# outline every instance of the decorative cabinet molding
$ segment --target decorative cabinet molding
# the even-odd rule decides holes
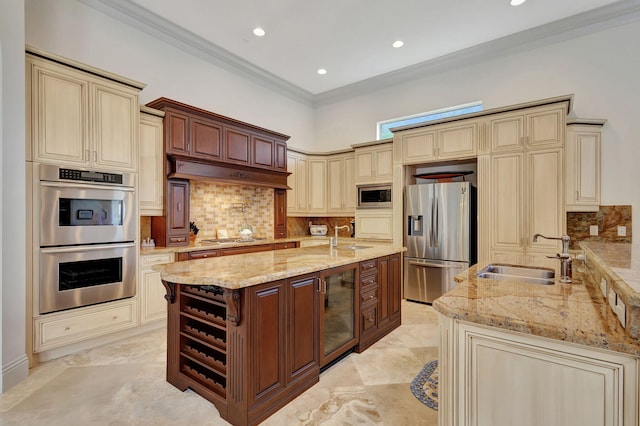
[[[30,141],[27,155],[34,162],[61,164],[70,166],[134,172],[138,170],[139,107],[138,94],[145,85],[66,59],[28,47],[26,56],[27,106],[28,137]]]
[[[600,159],[601,145],[601,128],[607,120],[587,120],[573,119],[567,123],[565,158],[566,211],[598,211],[600,207],[600,181],[601,163]]]
[[[393,147],[391,142],[382,144],[360,148],[356,148],[355,155],[355,162],[356,166],[355,183],[386,183],[391,182],[393,175]]]
[[[162,216],[164,213],[164,189],[163,185],[165,177],[163,172],[164,168],[163,141],[163,112],[142,106],[140,114],[140,125],[139,158],[140,165],[139,170],[138,190],[139,212],[140,216]]]
[[[638,425],[639,392],[637,384],[639,359],[609,351],[601,351],[586,347],[459,321],[439,315],[441,347],[440,366],[440,425],[492,424],[496,426],[522,424],[524,418],[530,420],[527,424],[598,425]]]

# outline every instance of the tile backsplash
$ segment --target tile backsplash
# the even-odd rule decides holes
[[[600,206],[599,212],[567,212],[567,232],[571,239],[571,249],[579,249],[578,242],[583,241],[618,242],[631,243],[632,239],[632,206],[628,205],[618,205],[616,206]],[[590,226],[598,225],[598,236],[590,236]],[[618,226],[626,226],[626,236],[618,236]]]
[[[337,222],[337,226],[350,225],[350,221],[354,219],[353,217],[287,217],[287,227],[288,237],[297,237],[308,236],[310,235],[309,226],[309,222],[311,222],[315,225],[327,225],[328,230],[327,235],[334,236],[334,227]],[[351,230],[341,229],[339,232],[339,236],[344,237],[349,237],[351,234]]]
[[[190,221],[194,222],[199,229],[198,239],[216,238],[216,229],[227,229],[230,238],[235,238],[239,236],[238,232],[240,227],[245,223],[253,226],[254,236],[272,238],[274,231],[274,190],[270,188],[224,184],[207,181],[190,181]]]

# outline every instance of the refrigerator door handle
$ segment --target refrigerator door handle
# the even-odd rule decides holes
[[[416,262],[408,262],[409,265],[423,267],[431,267],[447,269],[458,268],[462,270],[463,266],[452,264],[447,265],[445,264],[424,263]]]
[[[435,205],[434,200],[435,199],[431,198],[431,215],[429,239],[429,246],[432,247],[434,246],[434,209]]]
[[[434,247],[438,247],[439,245],[439,209],[439,200],[437,196],[434,196],[435,212],[435,230],[434,243]]]

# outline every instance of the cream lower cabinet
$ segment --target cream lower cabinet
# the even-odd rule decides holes
[[[372,210],[366,211],[357,210],[355,216],[356,238],[365,238],[391,240],[393,239],[393,213],[392,209],[376,209]]]
[[[139,161],[140,161],[138,190],[139,210],[139,216],[162,216],[164,209],[164,152],[163,121],[164,112],[146,107],[141,107],[140,118]]]
[[[138,292],[140,303],[140,323],[143,324],[167,318],[167,303],[164,297],[166,293],[165,289],[161,281],[160,273],[152,270],[151,266],[175,262],[175,256],[172,252],[167,254],[140,255],[140,272]]]
[[[533,237],[535,233],[557,237],[564,233],[564,195],[562,183],[563,175],[563,153],[561,148],[551,148],[495,155],[491,157],[489,170],[490,176],[489,206],[490,228],[489,234],[491,251],[490,260],[494,262],[501,262],[555,267],[558,261],[545,256],[558,253],[561,247],[558,241],[539,238],[534,244]]]
[[[33,351],[37,353],[57,348],[134,327],[138,324],[137,315],[138,299],[130,298],[120,301],[112,302],[39,316],[34,319],[34,341]]]
[[[441,347],[439,381],[439,425],[444,426],[468,425],[513,426],[609,426],[638,425],[639,393],[638,385],[639,359],[628,355],[563,342],[455,320],[439,315]]]
[[[103,72],[104,78],[97,75],[98,71],[70,61],[68,66],[59,57],[43,58],[44,53],[40,52],[36,55],[28,50],[26,57],[27,105],[27,121],[30,125],[27,132],[30,141],[27,156],[34,162],[49,163],[94,168],[111,171],[118,170],[134,172],[138,170],[138,136],[139,116],[138,93],[144,85],[124,79],[116,80],[116,76]]]

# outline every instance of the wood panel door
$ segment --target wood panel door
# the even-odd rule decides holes
[[[165,149],[167,154],[187,155],[189,152],[188,142],[189,136],[189,115],[168,109],[165,112],[164,124],[165,126]]]
[[[491,228],[491,251],[510,251],[520,253],[524,251],[523,241],[524,223],[524,200],[523,167],[524,155],[521,151],[513,153],[494,155],[491,159],[491,184],[490,195],[491,199],[490,214],[492,219]]]
[[[287,146],[285,142],[275,140],[275,161],[274,168],[279,171],[287,172]]]
[[[163,215],[164,209],[164,162],[163,135],[163,118],[159,116],[147,113],[140,113],[140,119],[139,160],[139,183],[138,188],[139,210],[140,216],[159,216]]]
[[[232,163],[244,165],[249,165],[250,163],[251,139],[250,141],[251,135],[248,133],[238,129],[227,127],[224,131],[224,156],[226,161]]]
[[[168,214],[169,221],[167,231],[168,235],[184,235],[188,236],[189,232],[189,181],[169,179],[167,182],[168,210]]]
[[[251,136],[251,150],[252,148],[251,164],[257,167],[273,169],[275,164],[275,140],[257,136]]]
[[[213,160],[222,160],[222,138],[223,130],[222,126],[214,122],[208,120],[191,117],[190,122],[191,136],[190,153],[192,157]]]
[[[286,304],[286,282],[283,280],[247,288],[250,299],[250,334],[251,338],[249,359],[252,360],[248,376],[249,388],[249,406],[272,397],[283,391],[286,385]]]
[[[477,156],[478,140],[478,122],[471,122],[463,125],[452,126],[450,125],[442,129],[437,131],[438,143],[438,159],[444,159],[452,158],[457,159]]]
[[[287,383],[293,382],[310,372],[315,375],[319,369],[319,315],[317,299],[319,295],[318,288],[318,275],[310,275],[288,280],[287,285]]]
[[[391,322],[400,321],[401,313],[402,285],[402,258],[400,254],[394,254],[389,257],[388,276],[388,307],[389,317]]]
[[[287,191],[283,189],[274,189],[274,238],[286,238],[287,234]]]

